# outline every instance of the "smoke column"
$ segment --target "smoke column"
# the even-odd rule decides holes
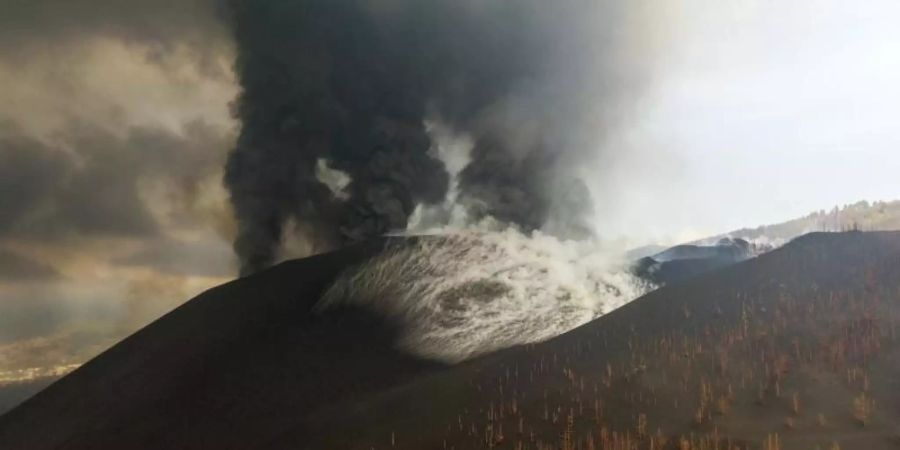
[[[612,126],[625,104],[645,83],[642,45],[636,33],[637,2],[514,0],[229,0],[229,14],[237,47],[236,72],[243,90],[234,108],[243,128],[227,163],[225,178],[239,225],[235,246],[245,275],[264,268],[275,260],[288,223],[319,251],[405,228],[416,206],[444,203],[451,181],[426,124],[435,123],[472,142],[467,165],[456,175],[454,199],[474,221],[488,217],[526,232],[537,230],[563,238],[590,235],[591,196],[579,177],[603,175],[578,173],[598,151],[605,130]],[[349,180],[338,185],[322,176],[324,168]]]

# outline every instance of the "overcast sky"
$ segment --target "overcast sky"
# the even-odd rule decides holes
[[[227,108],[237,91],[232,75],[230,43],[211,3],[201,0],[125,1],[76,0],[0,1],[0,160],[0,384],[64,370],[89,358],[189,297],[234,276],[234,263],[229,243],[232,225],[224,192],[220,185],[221,168],[236,131]]]
[[[612,180],[604,180],[601,196],[610,213],[600,218],[600,228],[612,233],[656,236],[660,239],[695,237],[742,227],[781,221],[813,211],[856,201],[900,198],[900,129],[895,125],[900,113],[900,17],[900,3],[888,1],[792,0],[723,1],[683,0],[680,12],[669,18],[675,26],[653,91],[643,98],[630,123],[609,145],[633,148]]]
[[[220,182],[222,164],[237,131],[228,109],[238,90],[231,72],[232,46],[212,0],[101,1],[97,0],[0,0],[0,219],[0,384],[81,362],[191,296],[235,275],[235,263],[229,247],[235,229]],[[739,228],[786,220],[815,210],[857,201],[900,198],[900,141],[900,3],[891,1],[787,0],[682,0],[652,14],[641,32],[664,44],[651,69],[653,82],[604,142],[596,143],[605,178],[589,180],[597,205],[596,229],[601,236],[641,243],[652,240],[670,243]]]

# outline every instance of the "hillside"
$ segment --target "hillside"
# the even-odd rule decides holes
[[[723,237],[728,236],[752,240],[764,240],[772,242],[785,242],[807,233],[823,231],[840,231],[856,229],[867,231],[893,231],[900,230],[900,200],[888,202],[880,201],[871,203],[863,201],[834,208],[830,211],[820,210],[799,218],[780,223],[750,228],[744,228],[707,239],[713,242]]]
[[[651,293],[591,323],[542,344],[503,351],[366,401],[335,406],[312,417],[319,432],[313,437],[288,433],[276,443],[304,448],[393,448],[432,448],[515,448],[708,449],[718,448],[789,449],[895,449],[900,442],[900,397],[896,374],[900,372],[900,348],[897,335],[900,300],[900,233],[850,233],[808,235],[763,256]]]
[[[286,264],[209,291],[132,336],[0,419],[0,448],[140,449],[144,448],[439,449],[501,448],[514,449],[733,449],[896,449],[898,444],[900,348],[896,331],[900,310],[900,233],[811,234],[762,256],[658,290],[577,329],[543,343],[504,350],[450,368],[392,351],[397,326],[364,311],[341,311],[322,317],[308,314],[312,302],[341,268],[366,258],[384,245],[380,242]]]
[[[38,379],[0,385],[0,416],[47,387],[59,377],[45,377]]]
[[[378,252],[385,243],[377,241],[328,254],[284,263],[262,273],[219,286],[195,298],[111,348],[0,418],[0,449],[101,448],[247,448],[248,442],[298,426],[288,413],[301,417],[327,404],[385,388],[440,365],[397,353],[392,349],[396,328],[362,311],[337,311],[324,317],[309,314],[321,292],[341,270]]]

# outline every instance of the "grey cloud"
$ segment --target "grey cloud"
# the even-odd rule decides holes
[[[5,207],[0,221],[0,237],[39,238],[63,238],[68,236],[123,237],[149,237],[159,234],[159,225],[150,213],[139,191],[139,180],[147,178],[162,178],[174,185],[175,191],[190,197],[198,182],[218,169],[227,140],[222,132],[199,122],[188,124],[181,135],[158,128],[130,128],[124,137],[92,125],[73,122],[49,144],[30,136],[10,124],[0,129],[0,201]]]
[[[214,0],[6,0],[3,5],[3,12],[0,16],[0,53],[10,57],[27,57],[48,52],[53,52],[68,44],[96,37],[108,37],[142,45],[149,50],[148,55],[152,58],[164,58],[167,51],[178,45],[186,45],[196,50],[200,58],[217,51],[220,46],[228,44],[227,33],[220,16],[220,1]]]
[[[0,282],[7,281],[25,281],[46,280],[58,278],[60,275],[54,268],[39,262],[33,260],[11,251],[0,248]]]
[[[7,125],[0,136],[0,178],[3,188],[0,192],[0,203],[8,205],[0,224],[0,229],[6,232],[7,236],[42,238],[84,234],[92,235],[133,236],[153,234],[157,226],[138,196],[136,182],[137,168],[129,164],[130,156],[114,136],[91,127],[70,130],[64,138],[66,146],[46,144],[35,138],[25,135],[13,127]]]
[[[0,204],[4,205],[0,211],[0,233],[7,233],[28,215],[33,214],[36,206],[42,203],[44,199],[54,194],[54,186],[70,168],[70,162],[65,155],[30,137],[24,135],[11,124],[0,124]]]
[[[0,345],[16,341],[26,340],[48,335],[57,332],[67,320],[63,302],[55,298],[49,293],[42,291],[35,291],[24,293],[0,290],[0,307],[3,311],[0,315]],[[5,363],[0,368],[5,368]]]
[[[167,238],[162,238],[146,242],[144,248],[129,256],[113,261],[114,264],[126,266],[147,267],[172,275],[211,277],[228,277],[233,275],[235,271],[234,255],[229,246],[218,240],[191,241]]]

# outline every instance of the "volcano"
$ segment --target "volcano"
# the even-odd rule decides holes
[[[900,370],[900,232],[808,234],[769,253],[656,290],[577,329],[545,341],[492,352],[451,366],[398,349],[397,342],[407,324],[376,309],[350,305],[322,311],[314,306],[340,273],[379,254],[392,240],[376,240],[332,253],[286,263],[207,291],[126,339],[0,418],[0,449],[236,449],[257,448],[314,449],[493,449],[777,449],[842,448],[895,449],[900,443],[900,390],[897,381]]]

